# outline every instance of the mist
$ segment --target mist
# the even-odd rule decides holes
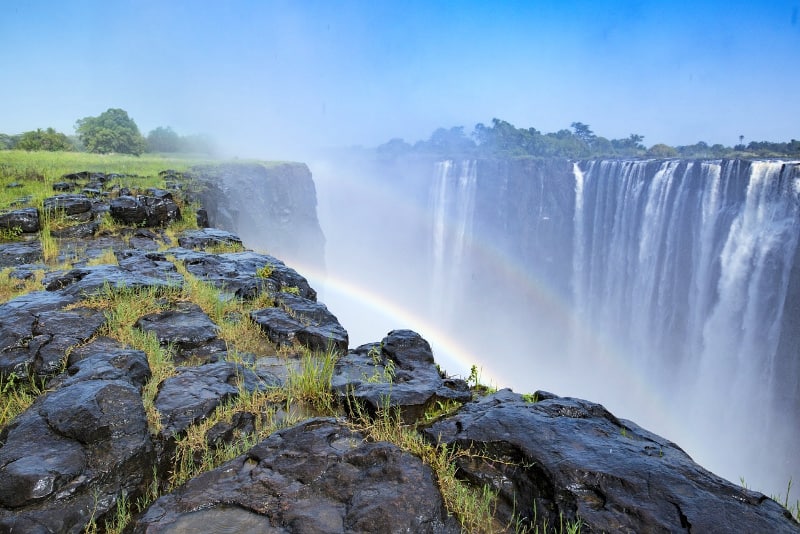
[[[581,320],[568,304],[571,288],[544,283],[549,258],[523,265],[509,251],[511,237],[498,230],[473,227],[456,210],[438,222],[434,214],[459,194],[436,195],[437,162],[427,161],[393,168],[375,164],[342,148],[374,147],[393,138],[424,140],[438,127],[471,126],[498,117],[524,127],[554,132],[580,120],[610,139],[642,134],[646,144],[737,143],[741,134],[748,141],[797,139],[797,130],[800,33],[796,0],[760,5],[746,2],[700,5],[600,2],[465,4],[456,7],[442,3],[227,2],[212,7],[191,2],[14,3],[0,19],[0,45],[4,50],[4,83],[0,85],[0,134],[50,127],[71,135],[76,120],[112,108],[125,108],[143,133],[165,125],[181,134],[210,133],[227,157],[306,161],[316,182],[320,223],[327,238],[325,265],[291,264],[309,278],[349,333],[352,345],[380,340],[391,328],[413,328],[429,340],[444,371],[466,377],[475,364],[484,383],[526,392],[542,389],[604,403],[610,410],[682,444],[685,437],[703,457],[715,458],[712,436],[684,435],[679,414],[692,409],[671,398],[651,399],[650,385],[623,364],[613,337],[591,329],[575,330]],[[464,229],[459,245],[436,243],[441,227]],[[592,347],[594,367],[588,368],[573,357],[575,344]],[[732,459],[724,465],[725,475],[737,479],[746,470]],[[463,270],[450,267],[455,256],[463,258]],[[547,215],[541,215],[542,235],[547,235]],[[770,481],[763,491],[782,491]]]

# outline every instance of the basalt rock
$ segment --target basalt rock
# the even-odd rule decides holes
[[[226,231],[213,228],[202,228],[201,230],[187,231],[182,234],[178,239],[178,243],[180,247],[188,249],[202,249],[213,246],[242,246],[242,240],[236,235]]]
[[[348,349],[348,335],[335,316],[329,311],[325,305],[312,300],[288,293],[281,293],[275,296],[276,303],[282,309],[274,308],[261,309],[251,312],[251,317],[262,329],[273,342],[284,345],[290,345],[295,339],[305,346],[313,350],[323,351],[331,347],[343,352]]]
[[[152,332],[163,347],[173,347],[175,363],[181,363],[197,355],[205,356],[203,363],[209,363],[217,360],[213,355],[225,352],[226,344],[217,338],[218,327],[203,311],[198,305],[188,302],[178,302],[174,308],[163,312],[148,314],[139,318],[134,325],[145,332]],[[202,353],[196,349],[207,348]]]
[[[52,212],[58,211],[63,213],[68,216],[74,216],[90,212],[92,207],[92,202],[86,195],[78,194],[64,194],[51,197],[45,199],[43,205],[45,211]]]
[[[382,532],[455,533],[460,531],[456,521],[446,511],[432,471],[418,458],[389,443],[365,441],[364,436],[332,419],[313,419],[275,433],[243,455],[212,471],[202,474],[175,491],[156,500],[134,524],[133,533],[206,531],[299,533],[324,532]]]
[[[112,217],[119,222],[133,226],[142,226],[153,227],[164,226],[170,222],[181,219],[180,209],[170,196],[160,195],[158,196],[121,196],[111,201],[109,211]]]
[[[347,350],[348,342],[347,333],[333,315],[331,320],[319,321],[295,317],[285,310],[277,308],[266,308],[251,312],[250,316],[253,321],[258,324],[271,341],[280,345],[291,345],[295,340],[312,350],[319,351],[324,351],[331,347],[343,352]]]
[[[387,406],[399,409],[403,420],[410,423],[419,419],[427,409],[437,402],[452,401],[465,402],[471,400],[472,395],[464,380],[442,377],[437,369],[430,346],[419,334],[408,330],[396,330],[389,333],[381,343],[363,345],[351,351],[336,362],[331,386],[343,400],[350,397],[362,403],[373,414],[379,409]]]
[[[98,520],[115,507],[117,498],[122,494],[134,499],[144,491],[153,463],[153,447],[149,434],[142,400],[137,389],[125,380],[83,380],[39,397],[35,404],[0,432],[0,532],[44,532],[81,533],[91,517]]]
[[[480,454],[457,459],[460,477],[478,485],[489,484],[498,494],[497,514],[503,522],[519,519],[528,527],[537,519],[540,529],[544,521],[552,525],[581,518],[584,532],[799,532],[800,527],[780,505],[761,494],[731,483],[705,470],[674,444],[630,422],[616,418],[601,405],[578,399],[564,398],[542,392],[527,400],[508,389],[465,405],[454,415],[436,422],[423,432],[431,442],[474,451]]]
[[[67,311],[58,309],[70,301],[63,298],[52,298],[44,292],[33,292],[8,302],[0,307],[0,375],[6,376],[12,373],[19,378],[26,379],[34,376],[43,379],[57,374],[63,366],[65,355],[68,350],[93,336],[105,322],[102,312],[83,308]]]
[[[10,267],[38,262],[42,260],[42,252],[40,240],[32,240],[30,241],[16,242],[0,244],[0,268]]]
[[[182,367],[177,369],[176,375],[165,380],[160,385],[155,404],[161,415],[162,429],[161,433],[163,437],[170,438],[183,432],[191,425],[207,417],[219,405],[229,399],[238,395],[241,387],[248,392],[270,387],[278,384],[278,380],[266,375],[258,375],[244,366],[230,362],[218,362],[194,367]]]
[[[210,225],[239,234],[250,246],[265,249],[282,258],[321,268],[324,266],[324,247],[325,239],[318,221],[316,189],[309,168],[303,163],[284,163],[267,166],[255,163],[231,163],[220,165],[196,167],[192,170],[193,177],[204,186],[200,199],[207,212]]]
[[[12,211],[6,213],[0,214],[0,229],[17,230],[23,233],[33,233],[39,231],[40,227],[39,211],[35,208],[25,208]]]
[[[271,256],[248,251],[236,253],[215,254],[178,248],[166,251],[183,262],[190,273],[213,284],[218,288],[231,293],[242,299],[252,299],[265,292],[272,295],[279,294],[282,288],[295,288],[300,296],[312,300],[316,300],[316,291],[310,287],[306,279],[281,261]]]

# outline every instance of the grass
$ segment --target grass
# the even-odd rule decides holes
[[[31,278],[22,279],[12,276],[13,268],[10,267],[0,270],[0,303],[3,303],[16,297],[33,291],[43,289],[42,282],[44,275],[44,270],[35,270]]]
[[[302,353],[298,368],[291,368],[284,386],[251,392],[240,386],[239,394],[217,407],[210,416],[192,426],[177,441],[171,473],[160,475],[154,465],[153,482],[135,504],[122,494],[116,500],[116,508],[105,515],[102,526],[92,517],[86,532],[123,532],[135,511],[142,511],[155,499],[201,473],[217,467],[239,455],[276,430],[314,415],[343,415],[331,390],[331,378],[339,354],[333,347],[317,353],[295,345],[290,351]],[[188,272],[182,263],[170,258],[185,282],[169,288],[131,288],[107,286],[75,305],[103,309],[107,322],[97,335],[105,335],[146,353],[152,375],[142,394],[150,432],[157,436],[161,430],[161,419],[154,402],[162,381],[176,374],[170,346],[162,346],[154,335],[132,326],[143,315],[170,309],[176,302],[189,301],[198,305],[219,328],[218,336],[226,342],[229,360],[244,362],[243,354],[271,356],[286,354],[287,349],[277,350],[248,315],[251,310],[274,305],[267,292],[250,301],[240,300]],[[153,156],[110,156],[76,153],[33,153],[0,151],[0,210],[24,195],[30,198],[26,201],[40,209],[42,228],[39,237],[46,262],[52,267],[59,258],[59,243],[49,232],[66,224],[63,214],[44,212],[43,199],[53,195],[52,185],[63,175],[81,170],[139,175],[118,183],[139,190],[166,185],[157,172],[169,167],[181,172],[199,160]],[[496,496],[489,486],[475,487],[457,478],[457,462],[476,453],[425,442],[415,425],[402,425],[397,411],[388,409],[388,404],[372,419],[359,415],[353,425],[374,441],[390,441],[419,458],[433,470],[448,511],[456,516],[466,532],[498,532],[509,528],[493,518]],[[0,428],[26,409],[42,391],[34,385],[21,385],[13,374],[0,381]],[[220,422],[228,422],[240,411],[254,414],[254,432],[245,435],[238,431],[231,443],[213,447],[206,439],[207,431]],[[10,269],[0,271],[0,298],[5,300],[34,289],[41,289],[42,271],[29,280],[15,280]],[[164,232],[173,244],[182,231],[197,228],[195,215],[199,206],[177,199],[184,219],[171,223]],[[425,422],[452,412],[460,406],[456,402],[437,403],[422,417]],[[392,383],[395,375],[391,362],[378,370],[377,352],[375,381]],[[101,222],[101,231],[124,235],[125,228],[106,215]],[[111,248],[88,263],[93,264],[117,263]],[[238,252],[244,249],[239,243],[206,249],[212,253]],[[483,389],[477,368],[473,368],[469,380],[474,389]],[[272,275],[272,265],[265,265],[256,275],[265,279]],[[21,188],[4,188],[9,182],[26,178]],[[562,522],[558,531],[573,534],[577,531]],[[517,532],[538,532],[520,524],[513,526]],[[281,291],[298,294],[297,287],[281,287]]]
[[[20,382],[16,374],[12,373],[6,376],[0,375],[0,429],[8,424],[17,416],[26,410],[42,392],[41,388],[37,384],[27,381]]]
[[[448,511],[457,517],[464,531],[474,533],[490,533],[503,531],[503,527],[493,517],[496,495],[487,485],[477,490],[456,477],[456,459],[470,455],[468,451],[451,449],[445,446],[435,447],[423,439],[414,426],[403,425],[398,411],[390,409],[387,404],[371,419],[357,406],[353,407],[356,415],[355,428],[364,433],[373,441],[387,441],[418,457],[433,470],[441,493]]]

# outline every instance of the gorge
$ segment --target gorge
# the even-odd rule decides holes
[[[730,160],[614,160],[578,161],[529,159],[436,161],[421,158],[312,163],[320,201],[320,220],[327,239],[327,277],[316,282],[323,299],[336,311],[355,343],[382,325],[408,324],[430,339],[444,368],[468,376],[471,365],[477,365],[486,381],[522,392],[544,389],[600,402],[617,414],[637,421],[682,445],[697,461],[724,476],[768,492],[784,492],[788,481],[800,477],[796,448],[800,410],[800,268],[798,257],[800,166],[797,162]]]

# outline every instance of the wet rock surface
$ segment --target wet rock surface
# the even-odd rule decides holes
[[[206,531],[213,531],[213,525],[221,525],[231,532],[408,532],[431,533],[460,532],[457,522],[447,514],[432,471],[416,457],[389,443],[371,443],[345,425],[332,419],[313,419],[290,428],[278,431],[243,455],[214,470],[197,477],[178,490],[155,501],[134,525],[133,533],[175,532],[199,527]]]
[[[109,212],[114,219],[124,224],[141,227],[153,227],[166,226],[169,222],[181,219],[180,209],[167,191],[155,191],[153,196],[143,195],[135,196],[121,196],[111,201]]]
[[[392,408],[399,408],[402,419],[410,423],[422,417],[426,409],[438,402],[450,401],[465,402],[471,400],[472,394],[464,380],[442,377],[437,369],[430,346],[419,334],[409,330],[396,330],[389,333],[380,344],[368,344],[351,351],[337,361],[332,381],[332,387],[343,400],[349,396],[363,403],[372,414],[387,405]]]
[[[565,398],[542,392],[537,394],[538,402],[531,402],[507,389],[465,405],[456,414],[432,424],[423,434],[432,442],[478,451],[479,455],[458,460],[461,476],[476,484],[488,484],[500,494],[498,512],[502,521],[511,520],[513,513],[520,514],[529,525],[535,509],[537,519],[556,526],[561,515],[568,520],[581,519],[586,532],[798,532],[799,527],[778,504],[759,493],[747,490],[712,474],[695,463],[676,445],[627,421],[618,419],[600,405],[579,399]]]
[[[24,208],[19,210],[14,210],[6,213],[0,214],[0,228],[10,230],[17,230],[23,233],[31,233],[39,231],[40,227],[39,214],[37,208]]]
[[[177,240],[180,247],[188,249],[202,249],[215,246],[242,246],[242,240],[236,235],[230,232],[213,228],[202,228],[201,230],[187,231]]]
[[[154,459],[154,449],[148,430],[142,399],[136,386],[135,374],[119,373],[115,379],[106,379],[101,372],[91,373],[84,367],[82,379],[62,386],[42,396],[26,411],[0,432],[0,532],[81,532],[92,516],[101,516],[113,507],[119,495],[126,494],[136,498],[148,482]]]
[[[309,299],[286,293],[282,293],[275,296],[275,301],[281,308],[267,308],[251,312],[251,317],[254,322],[259,325],[272,342],[284,345],[291,345],[295,340],[312,350],[323,351],[332,348],[341,351],[346,351],[348,346],[348,335],[335,316],[329,312],[325,305]]]
[[[243,246],[237,235],[211,228],[174,233],[163,225],[180,216],[172,193],[182,192],[181,173],[164,171],[168,189],[137,190],[118,183],[120,176],[85,171],[64,176],[62,188],[85,192],[51,197],[44,208],[59,217],[57,261],[69,261],[73,266],[52,271],[44,265],[39,239],[0,244],[0,267],[9,266],[12,280],[38,280],[37,270],[46,271],[41,288],[0,304],[0,374],[5,388],[36,386],[35,402],[0,430],[0,532],[83,532],[93,519],[100,526],[114,514],[123,494],[131,503],[150,490],[154,475],[164,491],[179,462],[204,463],[206,453],[241,447],[270,419],[271,429],[288,425],[221,467],[204,473],[155,501],[134,519],[127,532],[459,532],[458,521],[447,513],[433,473],[419,459],[390,444],[372,442],[340,419],[307,419],[318,413],[309,401],[292,401],[294,378],[305,370],[307,350],[338,350],[331,387],[342,403],[338,415],[359,401],[368,417],[386,407],[397,408],[404,423],[418,422],[427,409],[466,403],[456,414],[443,415],[423,430],[429,441],[470,450],[459,458],[457,475],[479,492],[485,483],[498,491],[497,523],[530,525],[534,505],[540,522],[581,517],[584,532],[659,532],[708,531],[797,532],[799,528],[774,501],[721,480],[692,462],[677,446],[607,412],[601,405],[539,392],[537,404],[505,391],[475,402],[464,380],[449,378],[437,369],[429,344],[415,332],[396,329],[380,341],[348,351],[348,335],[303,276],[272,256],[250,252],[211,253]],[[106,314],[81,302],[85,297],[145,289],[156,291],[158,311],[140,313],[128,323],[156,336],[169,363],[163,368],[146,354],[105,335]],[[236,340],[220,339],[220,329],[198,305],[185,301],[186,284],[176,264],[219,289],[222,299],[240,299],[250,307],[224,315],[260,326],[266,351],[237,352]],[[217,409],[246,392],[262,392],[259,407],[245,406],[219,420]],[[123,213],[134,227],[109,230],[104,214]],[[179,458],[178,443],[186,435],[206,446]],[[279,207],[274,212],[282,225],[293,218]],[[209,207],[213,219],[222,216],[225,206]],[[23,208],[25,218],[38,219],[39,211]],[[119,264],[91,265],[99,257]],[[282,386],[284,397],[271,397]]]
[[[316,300],[316,291],[310,287],[306,279],[281,261],[271,256],[248,251],[237,253],[213,254],[200,251],[194,251],[178,248],[167,251],[184,263],[188,271],[194,275],[213,284],[217,287],[244,299],[252,299],[263,293],[274,295],[280,292],[282,288],[296,288],[298,295],[311,300]]]
[[[218,341],[217,335],[218,327],[203,311],[198,305],[188,302],[179,302],[173,309],[158,313],[148,314],[139,318],[134,325],[145,332],[153,333],[163,347],[169,347],[174,350],[173,358],[179,363],[191,358],[198,348],[206,348],[213,344],[211,349],[204,352],[209,355],[218,352],[225,352],[225,346],[224,341],[221,347],[213,342]]]
[[[278,385],[277,379],[266,374],[258,375],[244,366],[231,362],[217,362],[217,363],[191,367],[178,368],[176,375],[163,381],[160,386],[155,405],[161,415],[162,435],[169,438],[185,431],[188,426],[206,417],[223,402],[237,395],[242,391],[252,391]]]

